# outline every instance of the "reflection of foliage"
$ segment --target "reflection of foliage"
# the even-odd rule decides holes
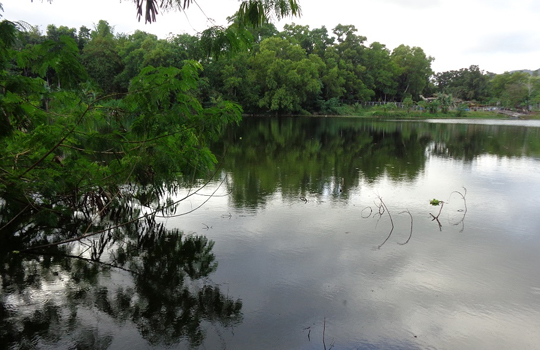
[[[540,157],[540,128],[531,128],[510,126],[456,124],[447,125],[442,124],[429,125],[429,132],[430,138],[436,142],[430,146],[429,153],[441,157],[448,157],[470,161],[483,154],[491,154],[503,157],[520,157],[524,156],[533,157]]]
[[[385,173],[393,179],[413,179],[422,168],[425,160],[424,150],[430,140],[419,132],[414,124],[400,124],[374,121],[360,122],[354,119],[337,118],[288,118],[272,119],[246,118],[239,128],[233,128],[229,130],[221,147],[227,154],[223,167],[229,171],[234,184],[232,200],[241,205],[253,206],[265,203],[265,196],[273,193],[279,188],[285,196],[296,197],[303,196],[308,193],[319,194],[330,191],[335,195],[347,197],[349,189],[357,185],[361,177],[365,177],[368,181],[373,181]]]
[[[406,179],[413,180],[423,169],[428,156],[458,159],[469,161],[482,154],[516,157],[527,156],[540,156],[540,128],[534,128],[457,124],[444,124],[420,122],[400,122],[347,118],[246,118],[239,127],[230,128],[219,145],[214,145],[214,151],[226,153],[223,166],[229,172],[233,185],[233,201],[239,206],[256,206],[264,204],[267,197],[279,190],[287,197],[296,198],[310,194],[318,195],[324,192],[347,199],[349,190],[357,185],[361,179],[372,182],[383,176],[398,180]]]
[[[208,277],[218,267],[212,252],[213,242],[202,236],[186,236],[177,230],[168,230],[161,224],[148,220],[143,224],[138,221],[97,238],[69,247],[65,246],[53,247],[38,255],[16,254],[7,253],[2,245],[0,272],[2,287],[0,294],[0,344],[28,344],[27,348],[35,348],[35,341],[50,345],[71,343],[78,348],[107,348],[114,338],[111,330],[97,332],[99,325],[91,322],[94,317],[121,325],[132,324],[137,327],[142,337],[152,344],[163,344],[170,345],[186,340],[192,345],[200,345],[204,339],[204,323],[217,323],[227,328],[241,321],[241,302],[225,296],[219,287],[200,280]],[[37,296],[38,300],[28,304],[28,297]],[[64,286],[58,290],[53,286]]]

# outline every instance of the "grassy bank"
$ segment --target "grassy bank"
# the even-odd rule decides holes
[[[380,108],[355,108],[352,106],[341,106],[337,112],[338,115],[346,115],[364,117],[378,117],[402,119],[431,119],[435,118],[442,119],[456,118],[481,119],[513,119],[506,115],[492,111],[449,111],[445,113],[440,112],[436,113],[431,113],[424,111],[413,110],[409,112],[403,109],[384,110]],[[520,117],[519,119],[540,119],[540,112],[537,111]]]

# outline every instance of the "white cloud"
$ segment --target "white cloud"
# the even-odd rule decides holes
[[[403,7],[417,9],[424,9],[437,7],[441,4],[441,0],[382,0],[383,3],[395,4]]]
[[[476,47],[471,51],[474,53],[497,53],[520,54],[524,54],[538,52],[540,51],[538,44],[540,37],[538,33],[533,33],[526,31],[528,32],[507,32],[491,34],[485,37],[479,38]]]

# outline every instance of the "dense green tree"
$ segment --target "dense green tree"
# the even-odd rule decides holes
[[[85,26],[81,26],[79,29],[77,36],[77,42],[80,52],[82,52],[87,43],[91,40],[91,30]]]
[[[248,27],[248,29],[252,35],[252,39],[254,44],[260,44],[264,39],[272,37],[276,35],[278,35],[279,31],[278,31],[273,23],[266,23],[262,25],[254,27]]]
[[[19,50],[14,55],[19,61],[19,67],[24,75],[31,77],[39,76],[44,78],[48,90],[52,89],[67,88],[73,88],[80,82],[86,80],[86,73],[81,65],[79,51],[75,41],[71,35],[62,35],[58,37],[56,35],[53,40],[45,38],[39,44],[33,45],[29,45],[23,50]],[[48,99],[47,92],[42,100],[46,106]]]
[[[431,67],[431,63],[434,59],[430,56],[426,56],[423,50],[419,47],[412,47],[404,45],[400,45],[393,50],[391,54],[391,59],[397,68],[397,90],[396,99],[401,100],[407,96],[411,96],[417,100],[429,83],[429,80],[433,73]]]
[[[148,52],[154,48],[157,43],[157,36],[142,31],[136,30],[132,35],[119,38],[117,48],[117,54],[122,63],[121,62],[122,70],[114,79],[116,83],[118,83],[122,90],[127,90],[129,85],[130,80],[134,78],[144,67],[145,57]]]
[[[435,76],[435,81],[438,91],[444,93],[451,94],[456,98],[464,100],[484,101],[488,96],[488,90],[489,76],[480,70],[478,66],[472,65],[468,68],[464,68],[457,70],[438,73]]]
[[[316,99],[321,90],[320,73],[324,66],[322,60],[316,55],[307,56],[305,51],[298,45],[291,45],[287,40],[278,38],[270,38],[264,40],[260,45],[260,51],[250,61],[255,74],[255,82],[260,88],[261,99],[258,104],[260,108],[266,111],[291,113],[301,111],[308,102]]]
[[[321,99],[316,103],[320,106],[313,107],[315,110],[320,109],[327,113],[324,106],[330,100],[336,101],[344,96],[346,91],[345,86],[346,80],[340,73],[339,65],[340,58],[337,52],[333,47],[335,38],[329,36],[327,29],[324,26],[318,29],[309,30],[309,26],[298,25],[294,24],[286,25],[280,35],[294,45],[299,45],[305,50],[307,54],[316,55],[326,63],[320,77],[322,84]]]
[[[91,79],[107,94],[119,91],[119,87],[115,82],[115,77],[124,69],[124,65],[119,55],[117,42],[114,36],[113,29],[106,21],[100,20],[94,31],[91,32],[91,40],[84,46],[82,58],[85,66]]]
[[[344,80],[342,86],[344,93],[341,98],[351,101],[356,100],[369,101],[375,92],[368,87],[372,84],[371,79],[364,64],[366,60],[366,48],[363,44],[367,38],[356,34],[357,30],[353,25],[343,25],[339,24],[332,30],[336,38],[337,44],[332,47],[336,55],[334,56],[327,49],[328,59],[332,56],[336,58],[339,77]]]
[[[205,58],[204,54],[201,49],[198,37],[188,34],[179,34],[172,37],[168,38],[167,42],[171,44],[175,57],[176,62],[181,62],[185,60],[193,60],[200,61]]]
[[[385,45],[374,41],[366,52],[365,65],[368,73],[371,77],[371,85],[367,86],[375,92],[374,99],[381,101],[386,101],[393,98],[396,94],[397,90],[397,78],[398,68],[393,60],[391,60],[390,51]]]
[[[528,73],[518,71],[513,73],[507,72],[495,76],[490,82],[490,86],[492,93],[492,102],[495,102],[504,107],[509,107],[513,108],[526,106],[529,93],[528,84],[531,77]]]
[[[70,28],[66,26],[55,27],[57,26],[51,24],[47,26],[46,37],[46,39],[51,40],[57,42],[59,41],[61,36],[67,36],[75,40],[77,39],[77,33],[75,28]]]
[[[38,26],[30,25],[27,29],[22,31],[18,32],[18,40],[16,44],[21,49],[29,45],[34,45],[41,44],[45,39],[40,30]]]
[[[324,60],[326,64],[326,68],[321,78],[323,85],[323,91],[322,98],[327,101],[333,99],[341,99],[346,93],[345,83],[346,81],[345,77],[341,73],[339,65],[340,60],[338,54],[332,47],[325,51]]]
[[[335,39],[329,35],[327,28],[324,25],[320,28],[316,28],[311,30],[309,34],[311,41],[311,47],[307,48],[306,51],[311,54],[315,54],[322,58],[325,56],[326,49],[333,45],[334,45]]]
[[[536,74],[532,73],[534,74],[528,78],[528,81],[526,85],[527,91],[527,103],[529,108],[533,108],[533,106],[538,109],[540,109],[540,77]]]

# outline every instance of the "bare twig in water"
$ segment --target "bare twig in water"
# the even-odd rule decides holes
[[[411,221],[410,230],[410,234],[408,238],[404,243],[399,243],[398,241],[398,244],[403,245],[407,244],[411,238],[412,237],[413,229],[413,217],[409,210],[408,209],[406,210],[401,212],[398,214],[407,213],[408,213],[410,217]]]
[[[441,204],[439,212],[436,217],[434,215],[430,213],[430,214],[432,217],[433,218],[432,221],[436,220],[438,224],[440,231],[442,231],[442,225],[439,220],[439,217],[441,213],[444,206],[444,202],[442,201],[438,202]]]
[[[368,206],[364,208],[361,213],[361,217],[364,218],[369,218],[373,212],[372,208]],[[369,209],[369,214],[365,215],[364,212],[367,209]]]
[[[463,188],[464,190],[464,194],[458,191],[454,191],[450,194],[449,199],[453,193],[455,193],[459,194],[462,198],[464,202],[465,212],[467,212],[467,208],[466,199],[467,190],[464,186]]]
[[[330,350],[334,347],[335,343],[335,339],[332,339],[332,341],[328,350]]]
[[[375,206],[377,207],[378,211],[374,216],[374,218],[376,214],[377,215],[382,216],[384,214],[385,210],[384,206],[383,206],[381,197],[379,195],[378,197],[381,203],[377,203],[374,201]]]
[[[379,250],[388,240],[392,234],[392,233],[394,229],[394,225],[392,217],[387,207],[382,199],[382,197],[378,196],[378,197],[380,201],[380,205],[383,209],[382,213],[387,212],[390,219],[391,225],[391,229],[387,237],[378,247]],[[380,208],[379,211],[380,212],[381,212]]]
[[[325,319],[324,317],[323,324],[323,344],[324,350],[326,350],[325,338],[325,334],[326,324]]]
[[[452,223],[452,225],[459,225],[461,222],[462,226],[460,232],[463,232],[464,228],[464,220],[468,210],[466,200],[467,189],[464,187],[463,186],[464,191],[463,195],[462,193],[458,191],[454,191],[450,194],[448,202],[449,200],[450,202],[450,198],[454,192],[455,193],[459,194],[462,197],[464,205],[463,215],[461,219],[457,222],[456,223]]]
[[[377,227],[379,222],[385,212],[385,209],[383,205],[382,200],[380,196],[378,196],[380,202],[378,203],[374,201],[374,204],[377,208],[377,214],[376,212],[373,216],[374,218],[378,216],[377,222],[375,226],[376,229]]]
[[[307,333],[308,341],[310,341],[311,326],[308,327],[304,328],[304,332],[306,330],[308,330],[308,335]]]

